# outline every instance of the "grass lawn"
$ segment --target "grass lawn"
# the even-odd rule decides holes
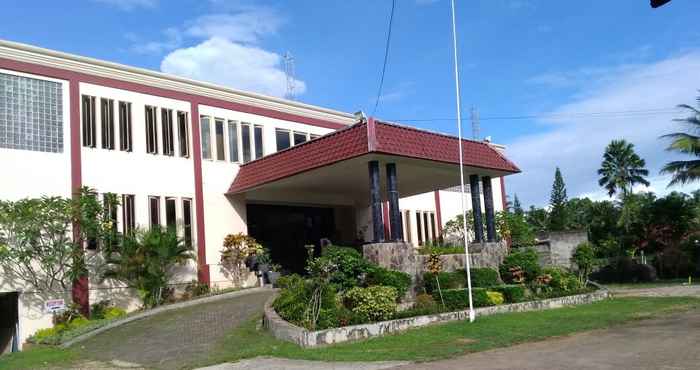
[[[631,283],[609,284],[605,285],[608,289],[613,290],[638,289],[656,288],[661,287],[677,286],[681,286],[688,283],[688,278],[678,279],[661,280],[653,282],[645,283]],[[700,284],[700,278],[692,278],[692,285],[696,285]]]
[[[269,334],[257,328],[257,321],[251,321],[233,331],[220,343],[211,349],[205,361],[196,365],[203,366],[258,356],[270,356],[300,359],[335,361],[368,361],[391,360],[426,361],[452,357],[471,352],[481,351],[525,342],[542,340],[552,337],[561,336],[583,331],[606,328],[635,320],[646,319],[665,314],[700,308],[700,299],[681,297],[660,297],[638,298],[612,299],[588,305],[535,312],[503,314],[478,318],[474,324],[462,321],[412,330],[401,334],[316,349],[303,349],[291,343],[276,340]],[[43,367],[48,363],[55,367],[77,362],[81,357],[79,352],[40,347],[25,352],[3,357],[0,361],[0,369],[21,369]]]

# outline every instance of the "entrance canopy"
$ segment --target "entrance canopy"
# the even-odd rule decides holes
[[[369,120],[244,164],[228,190],[229,195],[245,193],[247,200],[276,202],[361,205],[369,203],[370,179],[367,163],[377,161],[380,165],[394,163],[396,170],[396,191],[404,197],[459,185],[459,140],[455,137],[379,121]],[[466,182],[471,175],[498,177],[520,172],[519,168],[489,143],[463,139],[463,151]],[[382,199],[387,200],[387,181],[380,181]]]

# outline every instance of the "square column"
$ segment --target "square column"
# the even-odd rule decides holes
[[[482,243],[484,242],[483,228],[481,206],[479,187],[479,175],[470,175],[469,179],[472,205],[473,216],[474,220],[474,224],[475,242]]]
[[[494,209],[493,194],[491,178],[490,176],[483,176],[482,178],[485,212],[486,223],[487,239],[488,242],[495,242],[496,240],[495,214]]]
[[[397,178],[396,163],[390,163],[386,165],[387,179],[387,191],[389,206],[389,215],[391,235],[391,241],[403,241],[403,226],[401,220],[399,205],[399,194],[397,188]]]
[[[369,177],[370,203],[371,210],[373,231],[373,242],[383,242],[385,239],[382,215],[382,205],[380,191],[380,180],[379,161],[368,161]]]

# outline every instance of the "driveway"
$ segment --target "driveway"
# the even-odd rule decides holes
[[[394,368],[396,370],[411,370],[428,369],[432,370],[455,369],[504,370],[508,369],[531,370],[561,369],[580,370],[603,370],[620,369],[624,370],[657,369],[675,370],[700,368],[700,352],[697,347],[700,342],[700,312],[694,311],[659,319],[647,320],[611,329],[589,332],[567,337],[472,354],[448,360],[417,364],[411,364]]]
[[[700,297],[700,285],[694,285],[688,286],[679,284],[679,285],[649,288],[636,288],[614,289],[610,292],[615,296],[623,297],[630,296],[657,297],[685,296]]]
[[[234,298],[201,304],[166,312],[128,323],[97,335],[78,344],[85,356],[105,363],[118,364],[139,364],[149,368],[169,369],[187,367],[206,356],[213,345],[220,341],[233,329],[245,322],[249,322],[255,315],[261,315],[265,302],[274,292],[270,290],[238,296]]]

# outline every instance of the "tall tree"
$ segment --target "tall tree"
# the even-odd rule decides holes
[[[555,171],[555,175],[550,198],[550,204],[549,231],[559,231],[563,230],[567,227],[568,221],[567,196],[566,187],[560,170],[558,166]]]
[[[635,184],[643,184],[649,187],[649,182],[644,178],[649,175],[649,171],[645,167],[645,160],[639,157],[634,150],[634,145],[623,140],[613,140],[606,148],[603,157],[601,168],[597,171],[600,176],[599,181],[599,185],[605,188],[611,198],[614,194],[619,193],[624,197],[631,193],[632,189]]]
[[[700,133],[700,110],[688,105],[680,105],[679,107],[687,110],[691,115],[687,118],[673,120],[686,125],[688,129],[687,132],[678,132],[662,136],[662,138],[668,138],[673,140],[666,150],[690,156],[694,159],[673,161],[668,163],[661,169],[661,173],[666,174],[672,174],[672,179],[668,186],[696,181],[700,178],[700,136],[694,134]],[[698,105],[700,105],[700,97],[697,97]]]
[[[523,216],[524,215],[524,211],[517,195],[518,194],[514,194],[513,207],[513,213],[519,216]]]

